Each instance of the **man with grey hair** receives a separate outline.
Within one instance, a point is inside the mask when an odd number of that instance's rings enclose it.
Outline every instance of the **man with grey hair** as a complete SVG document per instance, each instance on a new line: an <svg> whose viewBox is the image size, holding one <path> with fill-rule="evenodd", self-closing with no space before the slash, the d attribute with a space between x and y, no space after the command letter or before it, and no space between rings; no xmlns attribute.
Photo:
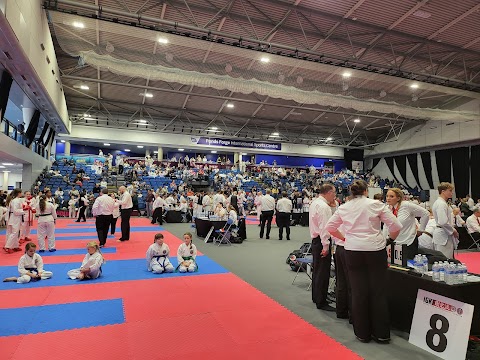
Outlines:
<svg viewBox="0 0 480 360"><path fill-rule="evenodd" d="M473 214L469 216L466 220L466 225L468 233L476 240L480 240L480 207L473 207L472 212L473 210Z"/></svg>
<svg viewBox="0 0 480 360"><path fill-rule="evenodd" d="M118 190L120 195L120 199L115 201L121 206L121 230L122 234L120 239L117 241L128 241L130 236L130 223L129 223L132 211L133 205L132 198L130 194L127 190L125 186L121 186Z"/></svg>

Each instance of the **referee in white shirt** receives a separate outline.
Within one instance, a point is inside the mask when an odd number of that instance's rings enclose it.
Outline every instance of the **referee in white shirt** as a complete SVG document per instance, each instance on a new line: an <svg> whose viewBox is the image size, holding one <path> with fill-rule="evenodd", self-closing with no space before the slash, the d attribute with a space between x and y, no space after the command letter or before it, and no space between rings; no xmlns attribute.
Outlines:
<svg viewBox="0 0 480 360"><path fill-rule="evenodd" d="M130 194L124 185L119 188L120 199L116 201L121 205L121 231L122 235L119 241L129 241L130 235L130 219L132 211L133 205L132 199Z"/></svg>
<svg viewBox="0 0 480 360"><path fill-rule="evenodd" d="M104 247L106 243L107 238L109 229L113 218L113 214L115 202L108 194L108 189L105 188L101 190L102 195L97 198L94 203L92 207L92 213L95 218L96 216L96 228L100 245L100 247Z"/></svg>
<svg viewBox="0 0 480 360"><path fill-rule="evenodd" d="M336 196L336 190L334 185L330 184L323 184L319 189L319 196L312 201L309 208L309 228L312 241L311 251L313 256L312 293L312 301L316 304L317 308L327 311L334 311L336 310L327 303L327 298L330 276L331 259L330 240L330 235L326 229L326 224L332 215L332 211L329 204L333 202Z"/></svg>
<svg viewBox="0 0 480 360"><path fill-rule="evenodd" d="M480 240L480 208L478 207L474 207L472 211L473 211L473 214L469 216L466 220L466 225L468 233L476 240Z"/></svg>
<svg viewBox="0 0 480 360"><path fill-rule="evenodd" d="M402 229L402 225L389 208L379 201L367 198L368 186L364 180L356 180L350 188L353 199L338 208L328 222L325 230L329 232L333 237L345 241L344 246L351 289L352 305L352 317L355 335L360 342L369 342L372 338L378 343L388 343L390 339L389 315L386 290L387 272L388 267L387 263L386 240L381 231L381 221L388 227L390 236L394 240ZM338 230L343 223L343 234Z"/></svg>
<svg viewBox="0 0 480 360"><path fill-rule="evenodd" d="M261 199L261 206L262 212L261 221L260 238L263 238L265 227L265 223L267 226L266 235L266 239L269 239L272 221L275 208L275 199L269 194L271 193L270 189L266 189L266 194Z"/></svg>
<svg viewBox="0 0 480 360"><path fill-rule="evenodd" d="M286 228L286 236L287 240L290 240L290 218L293 205L291 200L287 196L287 192L282 192L282 198L278 201L276 206L277 212L276 219L277 225L279 229L279 240L283 240L283 229Z"/></svg>

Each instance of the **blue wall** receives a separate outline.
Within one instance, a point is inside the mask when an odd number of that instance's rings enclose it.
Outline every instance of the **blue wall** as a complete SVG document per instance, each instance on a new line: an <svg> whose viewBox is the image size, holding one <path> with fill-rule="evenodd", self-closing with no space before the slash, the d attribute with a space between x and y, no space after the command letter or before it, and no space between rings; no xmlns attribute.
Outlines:
<svg viewBox="0 0 480 360"><path fill-rule="evenodd" d="M276 155L256 154L256 162L257 164L263 161L267 161L268 165L272 165L275 159L278 165L287 166L299 166L303 167L308 166L320 167L324 166L324 163L328 161L333 161L334 165L335 171L339 171L345 167L345 162L346 161L342 160L323 158L301 157L299 156ZM250 158L250 156L244 156L245 161Z"/></svg>
<svg viewBox="0 0 480 360"><path fill-rule="evenodd" d="M98 155L100 148L92 146L73 144L71 144L70 154L89 154ZM115 156L118 154L125 155L133 157L144 157L145 153L126 152L124 151L110 149L107 147L103 147L105 148L101 148L105 156L109 153ZM60 143L62 142L57 141L56 148L56 154L60 155L65 153L65 143Z"/></svg>

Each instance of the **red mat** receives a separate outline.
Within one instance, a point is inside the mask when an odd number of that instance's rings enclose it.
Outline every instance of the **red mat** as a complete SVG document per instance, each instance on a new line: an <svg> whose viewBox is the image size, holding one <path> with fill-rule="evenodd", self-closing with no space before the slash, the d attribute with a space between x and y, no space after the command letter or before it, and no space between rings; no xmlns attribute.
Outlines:
<svg viewBox="0 0 480 360"><path fill-rule="evenodd" d="M463 263L467 264L468 272L471 273L480 274L480 252L466 252L462 253L459 253L455 254L455 258Z"/></svg>
<svg viewBox="0 0 480 360"><path fill-rule="evenodd" d="M35 354L35 358L63 359L169 359L191 357L197 360L228 359L287 359L291 358L314 359L360 359L360 357L233 274L222 274L197 276L193 274L182 277L153 279L110 283L91 283L79 285L6 290L0 292L0 307L4 309L119 298L123 299L124 305L125 323L122 324L27 335L0 337L1 359L26 359ZM146 250L153 240L153 233L132 233L131 242L112 244L117 247L117 254L104 254L109 259L125 259L144 258ZM75 255L44 257L46 263L71 261L77 263L84 257ZM182 240L163 230L167 242L174 252ZM1 254L0 265L11 265L17 262L19 255L7 255ZM58 241L58 246L77 247L87 241ZM145 226L147 219L132 219L132 224ZM60 219L59 226L64 225Z"/></svg>

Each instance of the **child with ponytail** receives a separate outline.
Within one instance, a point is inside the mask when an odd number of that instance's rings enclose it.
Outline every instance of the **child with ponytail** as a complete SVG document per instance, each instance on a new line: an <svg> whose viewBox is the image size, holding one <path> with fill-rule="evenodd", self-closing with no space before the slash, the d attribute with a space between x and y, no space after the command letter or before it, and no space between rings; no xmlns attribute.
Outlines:
<svg viewBox="0 0 480 360"><path fill-rule="evenodd" d="M70 270L67 274L69 278L73 280L75 279L82 280L91 279L95 279L101 276L102 272L102 266L105 262L105 261L101 252L99 246L95 241L90 241L92 242L87 243L87 250L88 252L85 257L80 268Z"/></svg>
<svg viewBox="0 0 480 360"><path fill-rule="evenodd" d="M178 269L181 273L188 272L194 272L199 270L196 263L197 250L195 246L192 241L192 234L188 232L184 234L184 242L179 247L177 251Z"/></svg>

